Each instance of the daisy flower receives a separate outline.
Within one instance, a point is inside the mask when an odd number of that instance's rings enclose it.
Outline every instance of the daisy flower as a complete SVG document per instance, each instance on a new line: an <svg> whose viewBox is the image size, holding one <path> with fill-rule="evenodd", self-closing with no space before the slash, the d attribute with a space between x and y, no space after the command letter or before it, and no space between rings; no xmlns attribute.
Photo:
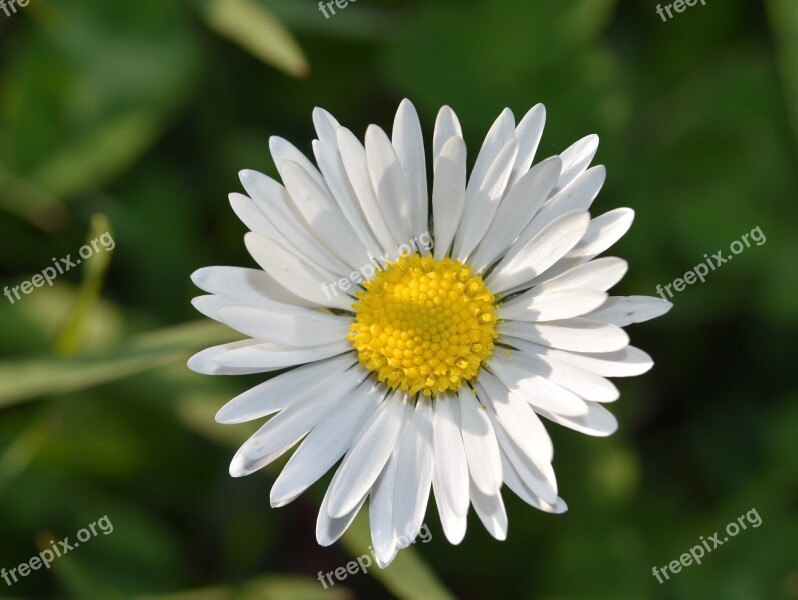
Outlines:
<svg viewBox="0 0 798 600"><path fill-rule="evenodd" d="M313 112L315 164L286 140L273 136L269 147L283 184L250 169L239 173L246 194L230 194L232 208L248 229L245 245L260 269L215 266L198 270L191 279L208 294L194 299L197 310L245 335L247 339L209 348L192 357L188 366L198 373L222 375L280 372L233 399L218 412L217 421L228 425L272 416L236 453L229 470L235 478L257 471L299 444L272 487L270 499L274 508L291 502L339 462L321 505L316 530L318 543L325 546L337 541L367 501L374 553L380 566L388 565L420 532L432 489L445 536L453 545L463 540L470 505L493 538L505 539L509 523L500 491L504 485L532 506L551 514L565 511L552 466L553 448L543 420L594 436L612 435L618 422L604 406L620 396L608 378L641 375L654 365L648 354L632 346L622 327L664 314L672 305L660 298L607 296L628 269L624 259L600 256L630 229L634 211L623 207L592 218L588 212L606 177L603 166L590 167L599 139L589 135L559 154L532 165L545 122L545 108L537 104L517 125L510 109L503 111L489 131L467 177L465 142L455 113L446 106L438 114L431 147L432 189L428 190L427 163L419 118L407 99L398 108L391 136L372 124L363 143L322 108Z"/></svg>

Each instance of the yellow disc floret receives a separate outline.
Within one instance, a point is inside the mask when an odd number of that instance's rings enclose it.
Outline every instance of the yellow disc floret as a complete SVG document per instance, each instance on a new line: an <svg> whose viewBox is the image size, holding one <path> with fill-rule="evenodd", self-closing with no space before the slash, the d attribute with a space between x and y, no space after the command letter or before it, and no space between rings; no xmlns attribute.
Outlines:
<svg viewBox="0 0 798 600"><path fill-rule="evenodd" d="M378 273L374 279L364 284L365 290L357 292L358 300L353 306L356 316L349 337L358 353L360 363L391 388L398 388L411 394L420 392L426 396L433 396L446 390L456 390L465 382L473 378L482 364L490 357L497 336L494 298L479 276L472 274L471 268L449 258L438 260L413 254L401 258Z"/></svg>

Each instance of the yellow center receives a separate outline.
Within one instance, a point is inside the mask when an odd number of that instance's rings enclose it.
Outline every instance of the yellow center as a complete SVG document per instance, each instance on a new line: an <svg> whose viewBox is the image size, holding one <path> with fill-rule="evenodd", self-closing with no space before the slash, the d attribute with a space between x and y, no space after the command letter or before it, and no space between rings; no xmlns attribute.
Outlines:
<svg viewBox="0 0 798 600"><path fill-rule="evenodd" d="M358 300L353 307L356 317L348 337L358 352L359 362L390 387L406 391L412 395L420 392L428 397L447 390L457 390L464 382L473 378L482 364L490 357L497 336L494 297L487 289L480 276L472 275L471 268L449 258L440 260L414 254L400 258L363 285L366 289L357 293Z"/></svg>

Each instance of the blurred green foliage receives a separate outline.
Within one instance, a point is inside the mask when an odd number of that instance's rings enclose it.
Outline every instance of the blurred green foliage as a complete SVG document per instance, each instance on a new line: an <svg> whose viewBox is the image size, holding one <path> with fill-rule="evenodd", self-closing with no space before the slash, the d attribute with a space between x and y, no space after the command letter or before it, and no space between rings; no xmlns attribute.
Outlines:
<svg viewBox="0 0 798 600"><path fill-rule="evenodd" d="M13 568L55 537L64 538L107 513L115 530L9 588L0 582L2 597L147 598L444 598L488 598L798 599L798 397L792 354L798 328L798 207L798 7L794 0L706 2L663 24L652 0L429 0L414 2L362 0L326 20L311 0L147 0L132 2L32 0L26 8L0 20L0 259L3 285L16 285L79 247L108 221L117 243L111 262L93 272L76 269L13 305L0 300L0 567ZM429 140L437 108L448 103L459 113L473 158L486 128L505 105L520 115L536 102L546 103L549 117L539 156L552 155L592 131L603 140L597 159L610 173L596 208L634 207L637 223L612 252L630 260L631 271L616 293L649 295L759 225L768 239L676 296L669 316L631 329L633 342L651 352L658 366L641 379L620 382L619 433L601 441L552 427L560 486L571 510L563 516L544 515L505 494L511 526L506 543L493 542L473 517L463 545L446 544L433 508L428 515L433 541L406 552L386 571L372 569L325 592L315 578L368 551L367 525L361 518L340 545L326 550L315 546L315 517L323 484L285 509L268 508L268 489L277 469L237 481L227 475L228 458L252 427L216 425L212 415L226 400L260 380L256 377L214 379L187 373L184 360L199 348L236 338L233 333L197 317L190 306L192 270L210 264L252 265L241 242L244 230L225 201L242 167L277 174L268 157L267 137L280 134L309 153L314 105L325 106L359 135L371 121L388 127L400 98L409 96L419 109ZM753 507L763 522L659 585L650 570L667 563Z"/></svg>

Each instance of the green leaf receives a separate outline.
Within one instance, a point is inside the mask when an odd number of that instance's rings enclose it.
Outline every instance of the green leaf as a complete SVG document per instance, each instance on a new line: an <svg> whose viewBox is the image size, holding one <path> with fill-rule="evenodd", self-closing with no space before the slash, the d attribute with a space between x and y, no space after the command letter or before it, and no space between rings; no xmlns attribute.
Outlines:
<svg viewBox="0 0 798 600"><path fill-rule="evenodd" d="M198 55L186 10L177 2L131 3L111 6L99 0L85 0L65 6L54 3L42 4L35 27L19 39L5 64L0 100L0 128L5 134L1 148L3 168L23 184L15 186L46 203L47 194L63 200L103 185L127 169L152 145L176 108L190 97ZM16 191L0 187L1 202L14 206Z"/></svg>
<svg viewBox="0 0 798 600"><path fill-rule="evenodd" d="M70 197L91 187L101 185L128 169L134 160L140 156L156 139L162 127L161 120L149 112L142 111L125 114L101 123L89 130L70 147L61 149L52 155L31 174L31 179L44 188L64 197Z"/></svg>
<svg viewBox="0 0 798 600"><path fill-rule="evenodd" d="M55 231L62 227L67 217L67 213L63 204L53 195L34 185L20 179L7 171L7 167L0 164L0 208L25 220L41 230L49 232Z"/></svg>
<svg viewBox="0 0 798 600"><path fill-rule="evenodd" d="M112 249L98 243L102 235L111 236L109 222L105 216L98 214L93 217L86 245L90 247L93 241L98 249L90 256L91 260L83 261L84 280L67 321L55 345L57 353L64 356L69 356L75 354L84 346L86 335L86 330L94 310L98 303L112 255Z"/></svg>
<svg viewBox="0 0 798 600"><path fill-rule="evenodd" d="M231 331L222 325L203 321L196 324L182 325L137 337L126 347L99 355L76 358L43 358L11 361L0 364L0 406L10 405L30 400L43 395L71 392L92 387L131 376L149 370L186 360L190 354L206 346L230 341Z"/></svg>
<svg viewBox="0 0 798 600"><path fill-rule="evenodd" d="M209 0L204 4L203 11L207 24L219 34L231 40L264 62L277 68L294 77L306 77L309 72L309 64L299 45L289 31L274 17L272 13L252 0Z"/></svg>
<svg viewBox="0 0 798 600"><path fill-rule="evenodd" d="M352 597L350 592L344 588L337 587L325 589L317 581L303 577L276 575L266 575L237 586L226 587L218 586L164 595L154 595L140 596L135 600L343 600Z"/></svg>
<svg viewBox="0 0 798 600"><path fill-rule="evenodd" d="M47 439L45 428L37 422L24 429L4 451L0 457L0 491L8 485L31 464Z"/></svg>
<svg viewBox="0 0 798 600"><path fill-rule="evenodd" d="M784 85L784 93L791 119L794 138L798 144L798 4L793 0L767 0L766 5L769 18L776 42L776 53Z"/></svg>

